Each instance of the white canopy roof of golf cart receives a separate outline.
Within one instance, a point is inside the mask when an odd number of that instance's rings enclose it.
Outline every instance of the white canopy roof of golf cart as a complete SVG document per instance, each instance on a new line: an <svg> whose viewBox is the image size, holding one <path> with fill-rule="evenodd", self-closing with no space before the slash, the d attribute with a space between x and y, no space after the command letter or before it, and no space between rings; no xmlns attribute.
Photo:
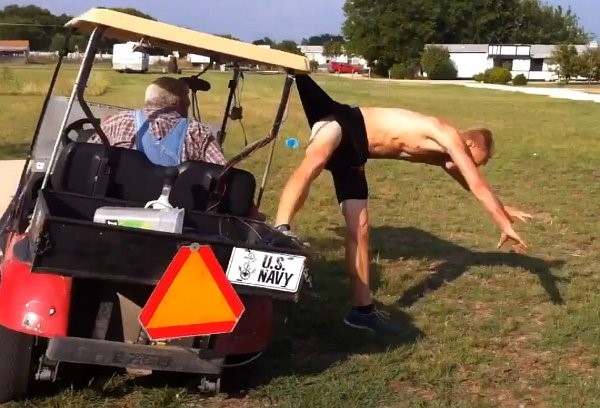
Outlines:
<svg viewBox="0 0 600 408"><path fill-rule="evenodd" d="M210 56L222 62L244 61L261 63L278 66L301 73L310 72L310 64L306 57L282 51L262 47L252 44L200 32L161 22L151 20L103 8L93 8L83 14L74 18L66 24L67 27L74 28L81 32L91 33L97 26L106 26L103 36L124 41L148 41L151 46L160 48Z"/></svg>

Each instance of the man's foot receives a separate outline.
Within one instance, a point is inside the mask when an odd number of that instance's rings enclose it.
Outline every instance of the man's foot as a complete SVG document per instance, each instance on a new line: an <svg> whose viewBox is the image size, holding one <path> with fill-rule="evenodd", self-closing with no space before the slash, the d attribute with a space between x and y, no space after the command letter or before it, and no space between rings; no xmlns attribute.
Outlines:
<svg viewBox="0 0 600 408"><path fill-rule="evenodd" d="M301 239L301 238L291 231L290 226L287 224L282 224L277 226L274 228L281 232L285 235L291 238L297 243L302 246L309 247L310 247L310 243Z"/></svg>
<svg viewBox="0 0 600 408"><path fill-rule="evenodd" d="M385 312L373 309L371 312L363 312L356 308L351 309L351 310L343 321L347 325L354 328L368 330L372 332L386 334L396 334L401 331L400 327L388 321L390 316Z"/></svg>

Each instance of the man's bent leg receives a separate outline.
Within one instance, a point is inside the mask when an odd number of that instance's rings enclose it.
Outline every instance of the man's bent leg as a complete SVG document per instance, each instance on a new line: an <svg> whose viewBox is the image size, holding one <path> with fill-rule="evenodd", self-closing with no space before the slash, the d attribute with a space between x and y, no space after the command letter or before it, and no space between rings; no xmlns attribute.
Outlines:
<svg viewBox="0 0 600 408"><path fill-rule="evenodd" d="M306 151L306 155L299 167L294 172L284 187L280 200L276 217L275 224L277 226L290 224L293 218L303 205L308 195L311 184L320 173L331 156L340 143L342 137L341 128L337 122L334 121L316 122L311 137L311 142Z"/></svg>

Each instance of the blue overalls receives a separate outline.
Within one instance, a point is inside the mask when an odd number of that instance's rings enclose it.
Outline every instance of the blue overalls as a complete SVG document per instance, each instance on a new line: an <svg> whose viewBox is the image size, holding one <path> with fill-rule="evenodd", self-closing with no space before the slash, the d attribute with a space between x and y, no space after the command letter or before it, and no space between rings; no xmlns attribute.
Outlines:
<svg viewBox="0 0 600 408"><path fill-rule="evenodd" d="M180 119L170 132L160 140L154 136L150 128L148 119L142 110L134 110L136 137L135 135L136 145L136 149L145 153L149 160L155 164L169 167L181 164L184 144L188 126L188 120L185 118Z"/></svg>

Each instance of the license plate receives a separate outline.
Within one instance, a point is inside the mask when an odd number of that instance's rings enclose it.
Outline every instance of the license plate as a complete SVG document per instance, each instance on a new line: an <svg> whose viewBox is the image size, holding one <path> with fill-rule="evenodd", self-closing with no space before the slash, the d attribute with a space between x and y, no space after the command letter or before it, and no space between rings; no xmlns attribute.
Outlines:
<svg viewBox="0 0 600 408"><path fill-rule="evenodd" d="M234 248L229 263L226 274L230 282L241 285L257 287L287 292L297 292L303 273L306 258L301 256L267 252L242 248Z"/></svg>

